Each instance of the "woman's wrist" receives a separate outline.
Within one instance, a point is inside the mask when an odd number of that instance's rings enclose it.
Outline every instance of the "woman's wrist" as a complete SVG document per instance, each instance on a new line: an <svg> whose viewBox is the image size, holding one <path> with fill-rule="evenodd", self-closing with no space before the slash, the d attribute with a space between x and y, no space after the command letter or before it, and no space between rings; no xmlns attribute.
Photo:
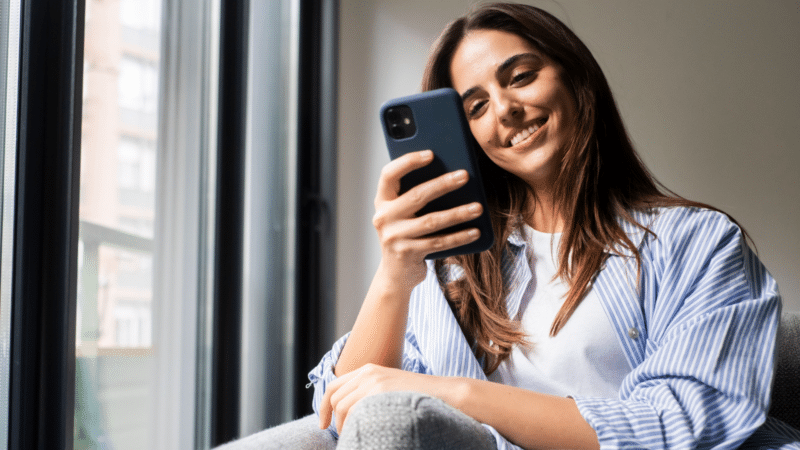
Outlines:
<svg viewBox="0 0 800 450"><path fill-rule="evenodd" d="M407 267L395 267L395 264L388 263L385 259L382 259L376 272L372 287L376 289L376 293L384 295L394 295L406 298L410 298L411 291L425 279L425 273L427 269L422 262L423 267L411 270ZM416 271L420 273L413 273Z"/></svg>
<svg viewBox="0 0 800 450"><path fill-rule="evenodd" d="M470 393L473 387L472 379L460 377L451 377L442 376L435 377L435 381L431 385L430 395L436 397L455 408L463 411L467 401L470 397Z"/></svg>

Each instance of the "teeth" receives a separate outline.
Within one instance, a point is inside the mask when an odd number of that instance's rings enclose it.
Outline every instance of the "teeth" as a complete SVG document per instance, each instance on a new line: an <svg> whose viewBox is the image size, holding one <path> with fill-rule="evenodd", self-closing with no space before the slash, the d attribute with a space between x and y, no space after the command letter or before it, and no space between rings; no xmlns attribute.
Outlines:
<svg viewBox="0 0 800 450"><path fill-rule="evenodd" d="M526 129L523 130L516 135L511 139L511 146L515 145L528 137L532 134L536 132L541 126L535 124Z"/></svg>

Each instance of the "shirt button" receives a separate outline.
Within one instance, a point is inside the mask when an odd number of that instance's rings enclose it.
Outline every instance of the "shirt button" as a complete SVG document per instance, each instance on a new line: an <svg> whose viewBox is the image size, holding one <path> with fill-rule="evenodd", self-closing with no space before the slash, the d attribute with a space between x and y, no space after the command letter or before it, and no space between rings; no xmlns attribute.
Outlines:
<svg viewBox="0 0 800 450"><path fill-rule="evenodd" d="M632 327L628 329L628 334L630 338L635 340L638 339L639 335L639 331L637 328L633 327Z"/></svg>

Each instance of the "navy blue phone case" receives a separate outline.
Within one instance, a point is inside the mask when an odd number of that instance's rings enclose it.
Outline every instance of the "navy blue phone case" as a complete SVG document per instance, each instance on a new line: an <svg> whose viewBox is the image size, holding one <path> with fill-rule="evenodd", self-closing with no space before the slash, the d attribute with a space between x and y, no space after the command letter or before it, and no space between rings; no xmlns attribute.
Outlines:
<svg viewBox="0 0 800 450"><path fill-rule="evenodd" d="M430 202L417 213L418 217L433 211L444 210L476 201L483 205L483 214L476 219L442 230L440 235L468 228L478 228L481 232L480 238L472 243L452 249L427 255L425 259L439 259L454 255L476 253L489 249L494 241L494 237L472 137L460 97L454 89L444 88L387 101L381 108L380 117L390 156L394 159L408 152L430 149L434 154L434 160L428 165L408 174L401 179L401 193L421 183L446 173L465 168L469 175L469 181L462 187ZM407 106L411 111L416 129L413 135L397 139L391 136L388 128L386 115L388 109Z"/></svg>

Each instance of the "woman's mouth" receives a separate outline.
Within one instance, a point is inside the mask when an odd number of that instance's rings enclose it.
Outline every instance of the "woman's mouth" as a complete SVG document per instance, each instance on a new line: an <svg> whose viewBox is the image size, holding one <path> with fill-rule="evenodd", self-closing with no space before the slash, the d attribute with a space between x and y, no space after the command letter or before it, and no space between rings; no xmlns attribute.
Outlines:
<svg viewBox="0 0 800 450"><path fill-rule="evenodd" d="M512 137L507 146L510 147L518 144L537 132L547 121L547 118L543 118L527 128L520 131Z"/></svg>

